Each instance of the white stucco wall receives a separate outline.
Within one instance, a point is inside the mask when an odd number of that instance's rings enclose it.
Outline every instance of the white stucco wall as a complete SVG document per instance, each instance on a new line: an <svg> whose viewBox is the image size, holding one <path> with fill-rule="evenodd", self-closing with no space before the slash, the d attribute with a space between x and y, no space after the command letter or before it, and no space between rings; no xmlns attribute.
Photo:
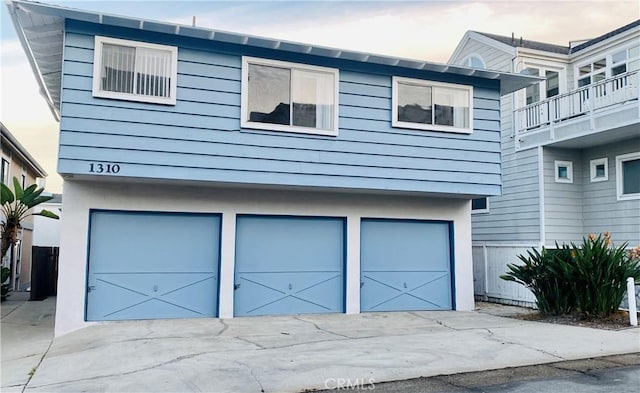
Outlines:
<svg viewBox="0 0 640 393"><path fill-rule="evenodd" d="M454 222L455 250L455 301L457 310L470 310L474 309L472 260L470 201L458 199L362 195L341 193L311 192L270 191L259 189L239 189L206 187L150 185L72 181L64 181L65 197L64 217L61 221L59 272L55 334L59 336L94 323L84 321L86 287L88 226L90 209L111 209L118 210L222 213L222 221L219 314L221 318L233 318L233 294L235 250L235 223L237 214L272 214L347 217L346 313L360 313L360 221L361 217L376 218L443 220Z"/></svg>

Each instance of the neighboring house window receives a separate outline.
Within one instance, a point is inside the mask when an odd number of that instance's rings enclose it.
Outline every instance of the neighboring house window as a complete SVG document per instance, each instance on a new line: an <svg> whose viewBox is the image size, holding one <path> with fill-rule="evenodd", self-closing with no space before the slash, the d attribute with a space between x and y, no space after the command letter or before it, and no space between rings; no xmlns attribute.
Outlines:
<svg viewBox="0 0 640 393"><path fill-rule="evenodd" d="M617 193L617 200L640 199L640 152L636 152L619 156L616 157L616 171Z"/></svg>
<svg viewBox="0 0 640 393"><path fill-rule="evenodd" d="M613 76L632 71L640 69L640 45L635 45L635 46L628 48L618 52L614 53L611 58L612 62L611 67L611 76Z"/></svg>
<svg viewBox="0 0 640 393"><path fill-rule="evenodd" d="M597 182L604 181L608 180L608 158L601 158L599 159L595 159L590 161L590 178L591 182Z"/></svg>
<svg viewBox="0 0 640 393"><path fill-rule="evenodd" d="M470 86L450 84L398 77L393 77L392 108L392 126L426 130L471 133L473 129L472 118L472 109L473 88Z"/></svg>
<svg viewBox="0 0 640 393"><path fill-rule="evenodd" d="M247 57L243 57L242 74L242 95L241 126L246 128L331 135L338 135L338 70L329 68Z"/></svg>
<svg viewBox="0 0 640 393"><path fill-rule="evenodd" d="M540 89L540 83L533 84L535 85L530 85L525 88L526 104L527 105L537 102L541 100ZM535 68L526 68L522 73L526 75L535 76L540 76L540 71Z"/></svg>
<svg viewBox="0 0 640 393"><path fill-rule="evenodd" d="M572 162L568 161L555 161L555 181L562 183L573 183L573 166Z"/></svg>
<svg viewBox="0 0 640 393"><path fill-rule="evenodd" d="M489 204L487 196L482 198L478 198L472 199L472 214L481 213L488 213L489 211Z"/></svg>
<svg viewBox="0 0 640 393"><path fill-rule="evenodd" d="M476 54L472 54L467 58L463 61L463 65L469 67L484 69L486 68L485 63L481 56L480 56Z"/></svg>
<svg viewBox="0 0 640 393"><path fill-rule="evenodd" d="M546 80L545 83L546 87L545 92L546 98L550 98L559 94L559 73L555 71L545 70L545 76Z"/></svg>
<svg viewBox="0 0 640 393"><path fill-rule="evenodd" d="M1 183L9 185L9 163L7 160L3 159L1 161L1 170L0 174L1 178Z"/></svg>
<svg viewBox="0 0 640 393"><path fill-rule="evenodd" d="M526 67L521 73L525 75L536 76L544 76L545 80L533 85L525 87L526 105L535 103L557 95L560 93L560 76L559 71L542 69L535 67Z"/></svg>
<svg viewBox="0 0 640 393"><path fill-rule="evenodd" d="M126 100L175 105L176 101L177 79L177 47L95 36L93 84L93 95L97 97Z"/></svg>
<svg viewBox="0 0 640 393"><path fill-rule="evenodd" d="M598 82L606 78L606 60L607 59L603 58L598 60L578 67L578 87L586 86L587 85Z"/></svg>

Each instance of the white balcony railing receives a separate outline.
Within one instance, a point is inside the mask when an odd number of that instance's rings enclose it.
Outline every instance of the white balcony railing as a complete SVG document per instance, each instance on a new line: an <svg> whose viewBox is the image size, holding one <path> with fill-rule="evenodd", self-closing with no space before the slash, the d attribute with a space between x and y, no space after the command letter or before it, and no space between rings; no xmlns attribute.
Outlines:
<svg viewBox="0 0 640 393"><path fill-rule="evenodd" d="M639 70L634 70L602 81L526 106L515 111L515 122L516 134L525 134L547 126L553 126L558 123L581 116L590 115L595 111L632 100L637 100L639 95Z"/></svg>

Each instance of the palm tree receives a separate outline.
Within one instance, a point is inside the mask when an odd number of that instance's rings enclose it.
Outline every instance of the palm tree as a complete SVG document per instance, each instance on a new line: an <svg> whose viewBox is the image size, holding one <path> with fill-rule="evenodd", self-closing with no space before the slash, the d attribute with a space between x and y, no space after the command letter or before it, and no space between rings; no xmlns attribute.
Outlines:
<svg viewBox="0 0 640 393"><path fill-rule="evenodd" d="M22 223L25 218L36 215L56 219L60 218L55 214L47 210L43 210L34 213L31 209L39 205L52 199L52 196L40 196L44 189L38 188L35 183L24 190L15 176L13 180L14 192L5 184L0 185L1 189L2 221L0 224L1 232L0 259L4 258L8 250L13 246L17 244L19 231L22 229ZM11 268L2 267L1 277L2 289L2 298L4 299L8 292L10 286L4 282L11 276Z"/></svg>

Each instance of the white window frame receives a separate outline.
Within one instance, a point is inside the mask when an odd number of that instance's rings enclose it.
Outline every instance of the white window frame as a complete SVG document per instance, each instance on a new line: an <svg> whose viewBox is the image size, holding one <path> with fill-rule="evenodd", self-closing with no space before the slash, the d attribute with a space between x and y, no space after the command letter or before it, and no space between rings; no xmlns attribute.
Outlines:
<svg viewBox="0 0 640 393"><path fill-rule="evenodd" d="M531 61L523 63L520 73L522 74L527 69L537 69L539 73L538 77L545 78L538 83L539 95L539 100L527 105L526 101L526 88L521 89L518 99L521 107L537 104L547 99L560 96L566 92L566 68L557 65L549 62L542 61L536 62ZM549 71L558 73L558 79L559 85L558 90L558 94L551 97L547 97L547 84L546 73Z"/></svg>
<svg viewBox="0 0 640 393"><path fill-rule="evenodd" d="M401 128L406 128L433 131L460 133L469 134L473 133L473 120L474 116L473 105L473 87L469 85L463 85L431 81L427 80L409 78L393 76L392 79L392 127ZM400 121L397 120L398 116L397 101L398 103L398 83L403 83L425 87L440 87L458 90L464 90L468 92L469 99L468 103L469 111L468 128L431 124L425 124Z"/></svg>
<svg viewBox="0 0 640 393"><path fill-rule="evenodd" d="M626 66L626 72L617 75L621 75L635 70L630 69L629 64L635 62L640 61L640 54L635 56L636 57L631 57L630 51L633 49L640 48L640 44L636 43L614 50L608 55L608 64L607 62L608 73L607 77L613 77L613 68L617 67L623 64ZM626 56L626 59L616 64L613 63L613 55L621 52L625 52Z"/></svg>
<svg viewBox="0 0 640 393"><path fill-rule="evenodd" d="M93 78L92 93L94 97L122 100L169 105L175 105L177 94L177 47L173 46L160 45L137 41L128 40L99 36L95 36L94 58L93 69ZM111 44L115 45L156 50L167 51L171 53L171 70L169 74L170 80L170 97L159 97L130 93L107 91L101 89L100 79L102 60L102 48L103 44Z"/></svg>
<svg viewBox="0 0 640 393"><path fill-rule="evenodd" d="M479 54L475 53L473 53L466 57L462 63L462 65L468 67L473 68L477 68L486 69L486 63L483 58ZM481 67L474 67L472 64L472 59L476 58L481 64Z"/></svg>
<svg viewBox="0 0 640 393"><path fill-rule="evenodd" d="M616 156L616 184L617 200L635 200L640 199L640 193L628 194L623 194L623 176L622 163L626 161L640 159L640 152L632 152L634 153L623 154L625 155Z"/></svg>
<svg viewBox="0 0 640 393"><path fill-rule="evenodd" d="M608 180L608 158L604 157L606 158L602 158L590 160L590 182L600 182ZM598 177L597 174L597 165L604 165L604 176Z"/></svg>
<svg viewBox="0 0 640 393"><path fill-rule="evenodd" d="M574 66L574 83L575 89L581 88L579 85L579 81L589 76L591 82L581 87L586 87L599 82L593 82L593 77L601 73L604 73L604 79L608 79L611 74L611 58L612 52L604 55L600 54L596 56L592 56L587 60L583 61L579 63ZM605 61L605 68L594 73L593 66L594 63L604 59ZM587 75L580 76L580 68L581 68L587 65L591 67L591 71Z"/></svg>
<svg viewBox="0 0 640 393"><path fill-rule="evenodd" d="M474 214L486 214L490 212L489 197L484 197L485 200L486 198L486 208L484 209L473 209L473 205L472 204L471 213ZM475 199L482 199L480 198L472 198Z"/></svg>
<svg viewBox="0 0 640 393"><path fill-rule="evenodd" d="M555 182L560 183L573 183L573 161L565 161L557 160L554 162ZM567 178L560 178L558 175L558 169L561 167L567 167Z"/></svg>
<svg viewBox="0 0 640 393"><path fill-rule="evenodd" d="M272 131L278 131L329 136L337 136L339 128L338 122L339 118L339 69L318 66L253 57L243 56L242 61L241 105L241 128L245 128ZM295 70L315 72L332 74L334 78L333 95L334 103L333 120L332 118L333 128L329 130L291 125L275 124L249 121L248 114L248 105L249 95L248 91L249 83L248 78L249 64L270 66Z"/></svg>

